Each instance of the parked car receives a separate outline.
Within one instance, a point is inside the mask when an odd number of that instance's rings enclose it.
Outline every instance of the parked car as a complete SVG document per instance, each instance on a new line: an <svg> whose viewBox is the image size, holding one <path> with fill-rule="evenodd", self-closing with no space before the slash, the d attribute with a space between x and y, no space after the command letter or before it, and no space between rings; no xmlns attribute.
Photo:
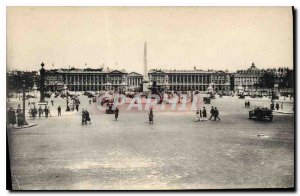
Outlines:
<svg viewBox="0 0 300 196"><path fill-rule="evenodd" d="M115 112L115 108L113 108L113 103L109 103L106 109L106 114L114 114Z"/></svg>
<svg viewBox="0 0 300 196"><path fill-rule="evenodd" d="M204 104L210 104L211 102L211 98L209 97L203 97L203 100Z"/></svg>
<svg viewBox="0 0 300 196"><path fill-rule="evenodd" d="M254 109L250 111L249 112L249 119L256 119L260 120L265 119L269 119L271 122L273 119L273 113L271 109L264 107L260 107L260 106L258 107L254 107Z"/></svg>

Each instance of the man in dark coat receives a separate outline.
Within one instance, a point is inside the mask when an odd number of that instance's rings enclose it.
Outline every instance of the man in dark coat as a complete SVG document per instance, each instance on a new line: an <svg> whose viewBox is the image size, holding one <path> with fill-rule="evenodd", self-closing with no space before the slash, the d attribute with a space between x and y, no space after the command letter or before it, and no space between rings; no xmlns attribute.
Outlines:
<svg viewBox="0 0 300 196"><path fill-rule="evenodd" d="M43 112L43 111L40 105L38 110L39 118L41 118L41 116Z"/></svg>
<svg viewBox="0 0 300 196"><path fill-rule="evenodd" d="M86 124L86 114L84 109L82 109L82 125Z"/></svg>
<svg viewBox="0 0 300 196"><path fill-rule="evenodd" d="M61 107L59 105L58 110L58 116L61 116Z"/></svg>
<svg viewBox="0 0 300 196"><path fill-rule="evenodd" d="M203 120L207 120L207 112L205 107L203 107L202 116L203 114Z"/></svg>
<svg viewBox="0 0 300 196"><path fill-rule="evenodd" d="M215 107L211 106L211 110L210 111L211 115L209 119L210 121L211 119L214 115L214 108Z"/></svg>
<svg viewBox="0 0 300 196"><path fill-rule="evenodd" d="M86 110L85 109L85 114L86 122L89 122L91 125L91 118L90 120L89 112Z"/></svg>
<svg viewBox="0 0 300 196"><path fill-rule="evenodd" d="M214 120L215 122L216 118L219 120L221 119L217 116L219 116L219 112L217 108L218 107L215 107L214 112Z"/></svg>
<svg viewBox="0 0 300 196"><path fill-rule="evenodd" d="M153 120L154 114L153 115L153 110L151 107L149 114L148 112L149 120L150 124L153 124Z"/></svg>
<svg viewBox="0 0 300 196"><path fill-rule="evenodd" d="M115 112L115 119L117 122L118 119L119 111L118 107L116 107Z"/></svg>
<svg viewBox="0 0 300 196"><path fill-rule="evenodd" d="M279 110L279 103L276 103L276 109Z"/></svg>
<svg viewBox="0 0 300 196"><path fill-rule="evenodd" d="M48 110L47 105L44 110L45 114L45 117L48 118Z"/></svg>

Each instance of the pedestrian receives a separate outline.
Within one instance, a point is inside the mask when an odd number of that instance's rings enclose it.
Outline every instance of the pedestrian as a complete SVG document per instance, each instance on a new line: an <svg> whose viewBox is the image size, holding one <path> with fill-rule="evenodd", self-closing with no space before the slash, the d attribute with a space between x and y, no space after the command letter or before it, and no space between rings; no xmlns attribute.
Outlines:
<svg viewBox="0 0 300 196"><path fill-rule="evenodd" d="M20 128L21 127L24 125L23 114L24 113L20 112L17 114L17 124Z"/></svg>
<svg viewBox="0 0 300 196"><path fill-rule="evenodd" d="M13 127L15 123L16 125L16 115L14 110L11 106L10 109L8 112L8 123L13 125Z"/></svg>
<svg viewBox="0 0 300 196"><path fill-rule="evenodd" d="M91 100L89 100L89 104L91 104Z"/></svg>
<svg viewBox="0 0 300 196"><path fill-rule="evenodd" d="M76 103L76 107L77 113L79 110L79 105L80 104Z"/></svg>
<svg viewBox="0 0 300 196"><path fill-rule="evenodd" d="M30 106L30 102L28 102L28 106Z"/></svg>
<svg viewBox="0 0 300 196"><path fill-rule="evenodd" d="M211 115L209 119L210 121L211 119L214 115L214 108L215 107L211 106L211 110L210 111Z"/></svg>
<svg viewBox="0 0 300 196"><path fill-rule="evenodd" d="M45 114L45 117L48 118L48 109L46 105L44 110Z"/></svg>
<svg viewBox="0 0 300 196"><path fill-rule="evenodd" d="M82 125L86 124L86 114L84 109L82 109Z"/></svg>
<svg viewBox="0 0 300 196"><path fill-rule="evenodd" d="M215 107L214 112L214 120L215 122L216 118L219 120L220 120L219 116L219 112L217 108L218 107Z"/></svg>
<svg viewBox="0 0 300 196"><path fill-rule="evenodd" d="M89 114L89 113L86 109L85 112L86 124L88 121L91 125L91 120Z"/></svg>
<svg viewBox="0 0 300 196"><path fill-rule="evenodd" d="M199 121L203 121L202 110L200 108L199 113Z"/></svg>
<svg viewBox="0 0 300 196"><path fill-rule="evenodd" d="M201 121L200 120L199 116L200 118L200 114L199 110L196 111L196 115L195 122Z"/></svg>
<svg viewBox="0 0 300 196"><path fill-rule="evenodd" d="M43 115L43 111L40 105L38 110L39 118L41 118L42 113Z"/></svg>
<svg viewBox="0 0 300 196"><path fill-rule="evenodd" d="M153 124L153 119L154 117L153 110L151 107L149 114L148 112L149 119L149 123L152 124Z"/></svg>
<svg viewBox="0 0 300 196"><path fill-rule="evenodd" d="M207 112L205 107L203 107L203 111L202 112L203 116L203 120L206 121L207 121Z"/></svg>
<svg viewBox="0 0 300 196"><path fill-rule="evenodd" d="M277 101L276 106L276 110L279 110L279 103Z"/></svg>
<svg viewBox="0 0 300 196"><path fill-rule="evenodd" d="M118 119L119 111L118 107L116 107L115 112L115 119L117 122Z"/></svg>
<svg viewBox="0 0 300 196"><path fill-rule="evenodd" d="M54 102L52 98L51 103L53 107L53 105Z"/></svg>
<svg viewBox="0 0 300 196"><path fill-rule="evenodd" d="M247 101L245 101L245 109L247 106Z"/></svg>
<svg viewBox="0 0 300 196"><path fill-rule="evenodd" d="M33 113L31 114L33 119L35 119L37 112L37 110L35 106L34 107L31 111Z"/></svg>
<svg viewBox="0 0 300 196"><path fill-rule="evenodd" d="M283 110L283 101L281 104L281 110Z"/></svg>
<svg viewBox="0 0 300 196"><path fill-rule="evenodd" d="M248 101L248 108L250 108L250 101Z"/></svg>
<svg viewBox="0 0 300 196"><path fill-rule="evenodd" d="M59 105L58 110L58 116L61 116L61 107Z"/></svg>

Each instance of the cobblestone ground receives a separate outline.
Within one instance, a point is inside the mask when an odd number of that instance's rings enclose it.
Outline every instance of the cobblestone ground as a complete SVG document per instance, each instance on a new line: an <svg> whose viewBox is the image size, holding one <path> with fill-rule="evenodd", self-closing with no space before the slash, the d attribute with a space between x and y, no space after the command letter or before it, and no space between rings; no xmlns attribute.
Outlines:
<svg viewBox="0 0 300 196"><path fill-rule="evenodd" d="M149 125L146 111L135 112L126 110L121 106L119 120L114 122L114 115L110 115L98 110L96 103L89 105L87 98L81 96L81 107L88 109L93 123L82 127L80 112L73 115L58 118L38 119L34 121L39 124L32 128L17 130L8 130L13 189L32 190L104 189L203 189L238 188L265 188L294 187L294 115L275 114L273 122L248 120L248 109L244 109L244 100L230 97L218 98L212 101L212 105L217 106L220 112L221 121L194 122L195 111L173 112L155 112L154 125ZM55 104L63 104L65 100L55 100ZM253 102L252 105L265 103ZM211 105L205 105L208 109Z"/></svg>

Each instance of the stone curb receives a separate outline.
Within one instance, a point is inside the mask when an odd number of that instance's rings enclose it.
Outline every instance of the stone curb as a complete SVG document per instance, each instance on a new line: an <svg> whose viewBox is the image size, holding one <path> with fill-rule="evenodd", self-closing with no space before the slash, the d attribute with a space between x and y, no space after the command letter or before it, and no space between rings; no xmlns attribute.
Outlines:
<svg viewBox="0 0 300 196"><path fill-rule="evenodd" d="M29 125L25 125L22 127L11 127L14 129L21 129L33 127L38 125L36 124L27 124Z"/></svg>

